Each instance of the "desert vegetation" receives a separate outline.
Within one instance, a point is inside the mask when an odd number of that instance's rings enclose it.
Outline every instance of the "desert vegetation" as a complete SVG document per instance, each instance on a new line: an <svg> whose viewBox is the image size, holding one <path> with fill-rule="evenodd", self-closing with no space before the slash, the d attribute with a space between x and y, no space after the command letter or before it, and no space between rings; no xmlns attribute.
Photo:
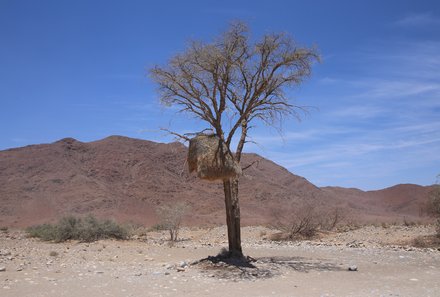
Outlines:
<svg viewBox="0 0 440 297"><path fill-rule="evenodd" d="M436 184L430 194L428 205L428 213L431 215L436 218L436 227L437 237L439 237L440 239L440 184Z"/></svg>
<svg viewBox="0 0 440 297"><path fill-rule="evenodd" d="M305 203L301 205L292 204L284 208L273 213L273 222L272 227L280 231L281 232L273 234L271 238L274 240L291 240L305 238L307 239L315 237L319 231L330 231L343 224L347 217L346 212L342 208L336 207L329 210L321 207L315 203Z"/></svg>
<svg viewBox="0 0 440 297"><path fill-rule="evenodd" d="M182 222L183 218L187 215L190 210L189 204L185 202L178 202L171 204L165 204L160 206L155 210L158 216L160 221L156 226L157 229L167 230L169 233L171 242L177 241L179 232Z"/></svg>
<svg viewBox="0 0 440 297"><path fill-rule="evenodd" d="M26 231L30 237L34 237L39 238L45 241L62 242L69 240L78 240L84 242L90 242L102 239L114 238L115 239L127 239L129 234L127 230L124 226L120 225L113 221L109 220L100 220L90 214L84 218L72 216L63 217L55 224L43 224L30 227L26 229Z"/></svg>

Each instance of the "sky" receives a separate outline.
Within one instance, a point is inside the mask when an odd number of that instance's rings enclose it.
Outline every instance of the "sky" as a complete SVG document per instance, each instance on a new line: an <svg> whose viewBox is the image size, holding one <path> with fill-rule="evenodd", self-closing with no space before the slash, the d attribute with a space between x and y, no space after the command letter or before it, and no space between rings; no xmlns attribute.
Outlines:
<svg viewBox="0 0 440 297"><path fill-rule="evenodd" d="M0 150L34 144L51 143L67 136L86 142L98 140L111 135L120 135L166 143L175 140L159 129L166 128L181 133L197 131L204 125L188 116L160 104L156 86L147 75L147 70L155 65L164 65L172 56L184 51L189 40L200 40L208 42L226 30L230 21L239 20L248 23L253 38L257 39L267 32L284 32L289 34L301 45L318 47L323 62L313 65L313 75L299 86L288 91L294 105L312 106L300 121L290 119L283 122L282 132L259 123L249 134L253 143L248 144L244 151L258 153L319 186L338 186L374 190L402 183L429 185L434 183L440 171L440 2L436 0L294 1L166 1L28 0L0 0Z"/></svg>

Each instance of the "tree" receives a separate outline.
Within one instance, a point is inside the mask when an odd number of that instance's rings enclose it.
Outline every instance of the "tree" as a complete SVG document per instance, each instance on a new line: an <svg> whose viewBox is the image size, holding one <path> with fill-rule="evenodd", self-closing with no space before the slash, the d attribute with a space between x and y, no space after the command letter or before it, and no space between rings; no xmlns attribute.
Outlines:
<svg viewBox="0 0 440 297"><path fill-rule="evenodd" d="M260 121L273 126L281 121L284 116L299 116L299 111L304 109L290 103L286 94L287 88L300 84L311 72L312 63L320 58L315 49L298 46L288 35L273 33L264 35L258 42L251 42L246 24L238 22L231 25L227 31L210 43L192 41L184 52L175 56L164 66L157 66L150 70L152 77L158 85L161 100L164 104L178 106L182 112L186 112L207 123L230 153L233 139L238 139L234 155L235 161L240 163L243 149L253 122ZM240 212L238 194L239 177L223 180L230 256L242 257L240 226Z"/></svg>

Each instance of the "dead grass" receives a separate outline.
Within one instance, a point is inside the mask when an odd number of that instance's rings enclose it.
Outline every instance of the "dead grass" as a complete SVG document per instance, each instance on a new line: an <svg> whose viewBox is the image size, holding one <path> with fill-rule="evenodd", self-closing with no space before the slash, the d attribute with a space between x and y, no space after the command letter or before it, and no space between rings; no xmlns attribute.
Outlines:
<svg viewBox="0 0 440 297"><path fill-rule="evenodd" d="M427 236L420 236L414 239L411 243L412 246L420 248L432 248L440 250L440 237L436 235L431 235Z"/></svg>

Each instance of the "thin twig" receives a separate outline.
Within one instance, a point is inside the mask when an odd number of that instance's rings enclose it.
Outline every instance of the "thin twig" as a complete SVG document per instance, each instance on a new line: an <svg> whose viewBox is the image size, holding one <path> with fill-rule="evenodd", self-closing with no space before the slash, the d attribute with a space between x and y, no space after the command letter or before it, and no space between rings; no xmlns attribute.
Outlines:
<svg viewBox="0 0 440 297"><path fill-rule="evenodd" d="M184 140L185 141L190 141L190 138L189 138L184 135L179 134L170 130L165 128L161 128L160 130L164 131L179 138Z"/></svg>
<svg viewBox="0 0 440 297"><path fill-rule="evenodd" d="M242 168L242 171L244 171L248 169L255 164L260 164L258 163L262 160L260 159L254 161L253 162L246 166Z"/></svg>

